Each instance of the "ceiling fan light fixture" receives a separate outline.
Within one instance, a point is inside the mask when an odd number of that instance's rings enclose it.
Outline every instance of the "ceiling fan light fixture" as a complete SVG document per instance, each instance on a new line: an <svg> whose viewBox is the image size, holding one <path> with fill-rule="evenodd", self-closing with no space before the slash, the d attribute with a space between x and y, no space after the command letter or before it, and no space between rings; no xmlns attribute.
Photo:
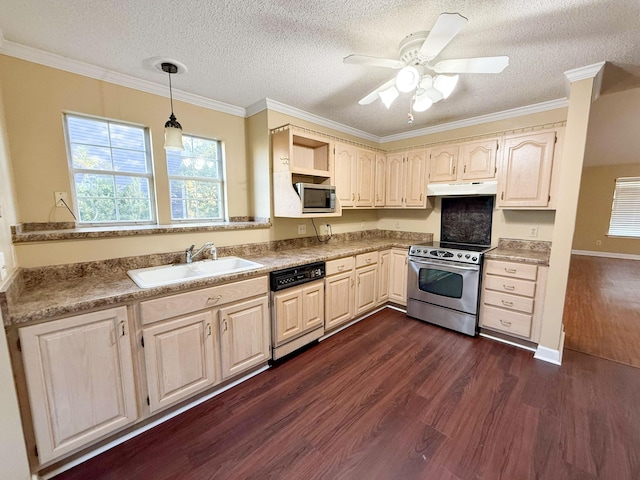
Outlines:
<svg viewBox="0 0 640 480"><path fill-rule="evenodd" d="M433 87L442 93L444 99L447 99L451 94L455 88L459 79L459 75L449 76L443 75L439 75L434 78Z"/></svg>
<svg viewBox="0 0 640 480"><path fill-rule="evenodd" d="M433 102L426 91L421 92L423 93L416 94L413 104L412 109L417 112L423 112L430 108L433 104Z"/></svg>
<svg viewBox="0 0 640 480"><path fill-rule="evenodd" d="M404 66L398 73L396 77L396 84L397 90L404 93L409 92L415 89L420 81L420 73L415 67L411 66Z"/></svg>
<svg viewBox="0 0 640 480"><path fill-rule="evenodd" d="M394 85L385 90L379 91L378 93L381 99L385 106L389 109L394 100L399 96L398 90Z"/></svg>

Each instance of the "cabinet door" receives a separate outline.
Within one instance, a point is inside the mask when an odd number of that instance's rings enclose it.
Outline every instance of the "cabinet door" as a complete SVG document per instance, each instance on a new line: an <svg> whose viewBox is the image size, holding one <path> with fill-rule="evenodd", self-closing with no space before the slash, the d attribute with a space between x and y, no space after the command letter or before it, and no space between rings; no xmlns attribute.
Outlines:
<svg viewBox="0 0 640 480"><path fill-rule="evenodd" d="M434 148L430 150L430 173L429 182L433 183L438 182L451 182L456 180L457 176L458 154L458 145L449 145L446 146Z"/></svg>
<svg viewBox="0 0 640 480"><path fill-rule="evenodd" d="M348 272L329 276L325 280L325 330L329 330L350 320L353 318L354 304L354 277L353 272Z"/></svg>
<svg viewBox="0 0 640 480"><path fill-rule="evenodd" d="M358 149L357 151L356 186L356 196L355 205L359 207L373 207L374 203L375 174L376 162L374 152L368 150Z"/></svg>
<svg viewBox="0 0 640 480"><path fill-rule="evenodd" d="M389 289L389 300L402 305L406 305L407 295L407 279L408 267L407 262L408 258L408 254L406 250L396 249L391 249L391 259Z"/></svg>
<svg viewBox="0 0 640 480"><path fill-rule="evenodd" d="M293 288L276 293L274 297L273 307L274 309L275 332L274 339L277 346L302 334L304 330L303 321L303 305L301 292L301 288Z"/></svg>
<svg viewBox="0 0 640 480"><path fill-rule="evenodd" d="M403 174L404 158L403 153L387 154L386 165L385 207L403 207L403 202L404 177Z"/></svg>
<svg viewBox="0 0 640 480"><path fill-rule="evenodd" d="M547 207L549 203L549 198L553 157L556 136L555 132L540 132L531 134L511 136L505 138L498 178L498 186L499 194L496 202L498 207Z"/></svg>
<svg viewBox="0 0 640 480"><path fill-rule="evenodd" d="M465 143L460 146L460 155L462 167L462 171L460 177L464 180L483 180L494 179L496 175L496 157L498 146L497 139L492 139Z"/></svg>
<svg viewBox="0 0 640 480"><path fill-rule="evenodd" d="M164 407L190 396L198 391L216 383L216 363L213 316L211 311L207 311L174 320L157 323L153 326L143 329L145 362L149 392L150 411L154 412Z"/></svg>
<svg viewBox="0 0 640 480"><path fill-rule="evenodd" d="M378 269L379 267L378 278L378 290L377 303L381 304L387 301L389 297L390 268L391 250L386 250L381 252L380 251Z"/></svg>
<svg viewBox="0 0 640 480"><path fill-rule="evenodd" d="M323 325L324 323L324 284L323 280L318 282L315 282L303 288L301 293L302 303L302 319L303 327L305 331L313 329Z"/></svg>
<svg viewBox="0 0 640 480"><path fill-rule="evenodd" d="M375 159L375 176L374 199L374 207L384 207L385 205L386 172L386 156L382 154L376 154Z"/></svg>
<svg viewBox="0 0 640 480"><path fill-rule="evenodd" d="M336 193L342 207L351 207L355 206L355 186L356 164L356 147L336 142L335 146L334 165Z"/></svg>
<svg viewBox="0 0 640 480"><path fill-rule="evenodd" d="M23 352L23 359L39 459L42 464L70 452L132 423L137 419L134 377L132 363L132 355L126 307L115 308L21 328L19 334Z"/></svg>
<svg viewBox="0 0 640 480"><path fill-rule="evenodd" d="M427 154L426 150L414 150L407 153L404 171L405 180L404 205L407 207L426 207L426 188Z"/></svg>
<svg viewBox="0 0 640 480"><path fill-rule="evenodd" d="M356 269L356 294L355 316L359 315L373 308L377 305L377 290L378 286L377 273L377 264L376 264Z"/></svg>
<svg viewBox="0 0 640 480"><path fill-rule="evenodd" d="M222 377L225 379L267 361L270 357L269 346L269 323L268 300L265 296L223 307L219 309Z"/></svg>

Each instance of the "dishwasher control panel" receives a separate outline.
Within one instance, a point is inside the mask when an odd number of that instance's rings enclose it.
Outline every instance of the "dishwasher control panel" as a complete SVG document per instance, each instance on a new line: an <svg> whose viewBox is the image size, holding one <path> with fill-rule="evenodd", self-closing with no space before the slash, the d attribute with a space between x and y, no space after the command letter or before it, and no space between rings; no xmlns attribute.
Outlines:
<svg viewBox="0 0 640 480"><path fill-rule="evenodd" d="M270 273L270 287L271 291L277 291L314 281L325 277L326 273L325 262L317 262L313 263L276 271Z"/></svg>

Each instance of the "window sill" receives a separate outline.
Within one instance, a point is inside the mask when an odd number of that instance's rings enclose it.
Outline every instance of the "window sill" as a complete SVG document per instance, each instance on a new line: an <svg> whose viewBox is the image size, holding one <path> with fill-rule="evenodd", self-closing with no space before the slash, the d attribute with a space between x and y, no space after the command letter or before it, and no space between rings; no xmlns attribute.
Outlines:
<svg viewBox="0 0 640 480"><path fill-rule="evenodd" d="M25 225L11 226L12 242L16 244L39 242L86 239L127 237L137 235L149 235L198 232L211 232L232 230L263 229L272 227L270 219L243 220L213 223L158 225L111 226L72 228L56 228L56 224L28 224L29 228ZM49 229L41 228L48 225Z"/></svg>

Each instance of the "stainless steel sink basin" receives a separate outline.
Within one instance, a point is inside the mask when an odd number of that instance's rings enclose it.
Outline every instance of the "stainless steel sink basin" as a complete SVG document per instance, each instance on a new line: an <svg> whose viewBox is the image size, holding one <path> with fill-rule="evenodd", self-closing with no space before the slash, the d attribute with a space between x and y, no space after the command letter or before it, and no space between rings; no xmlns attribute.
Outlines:
<svg viewBox="0 0 640 480"><path fill-rule="evenodd" d="M149 288L173 284L204 278L231 274L246 271L254 270L263 267L262 264L241 258L231 256L221 258L217 260L206 260L190 263L192 264L175 264L131 270L127 272L131 279L141 288Z"/></svg>

